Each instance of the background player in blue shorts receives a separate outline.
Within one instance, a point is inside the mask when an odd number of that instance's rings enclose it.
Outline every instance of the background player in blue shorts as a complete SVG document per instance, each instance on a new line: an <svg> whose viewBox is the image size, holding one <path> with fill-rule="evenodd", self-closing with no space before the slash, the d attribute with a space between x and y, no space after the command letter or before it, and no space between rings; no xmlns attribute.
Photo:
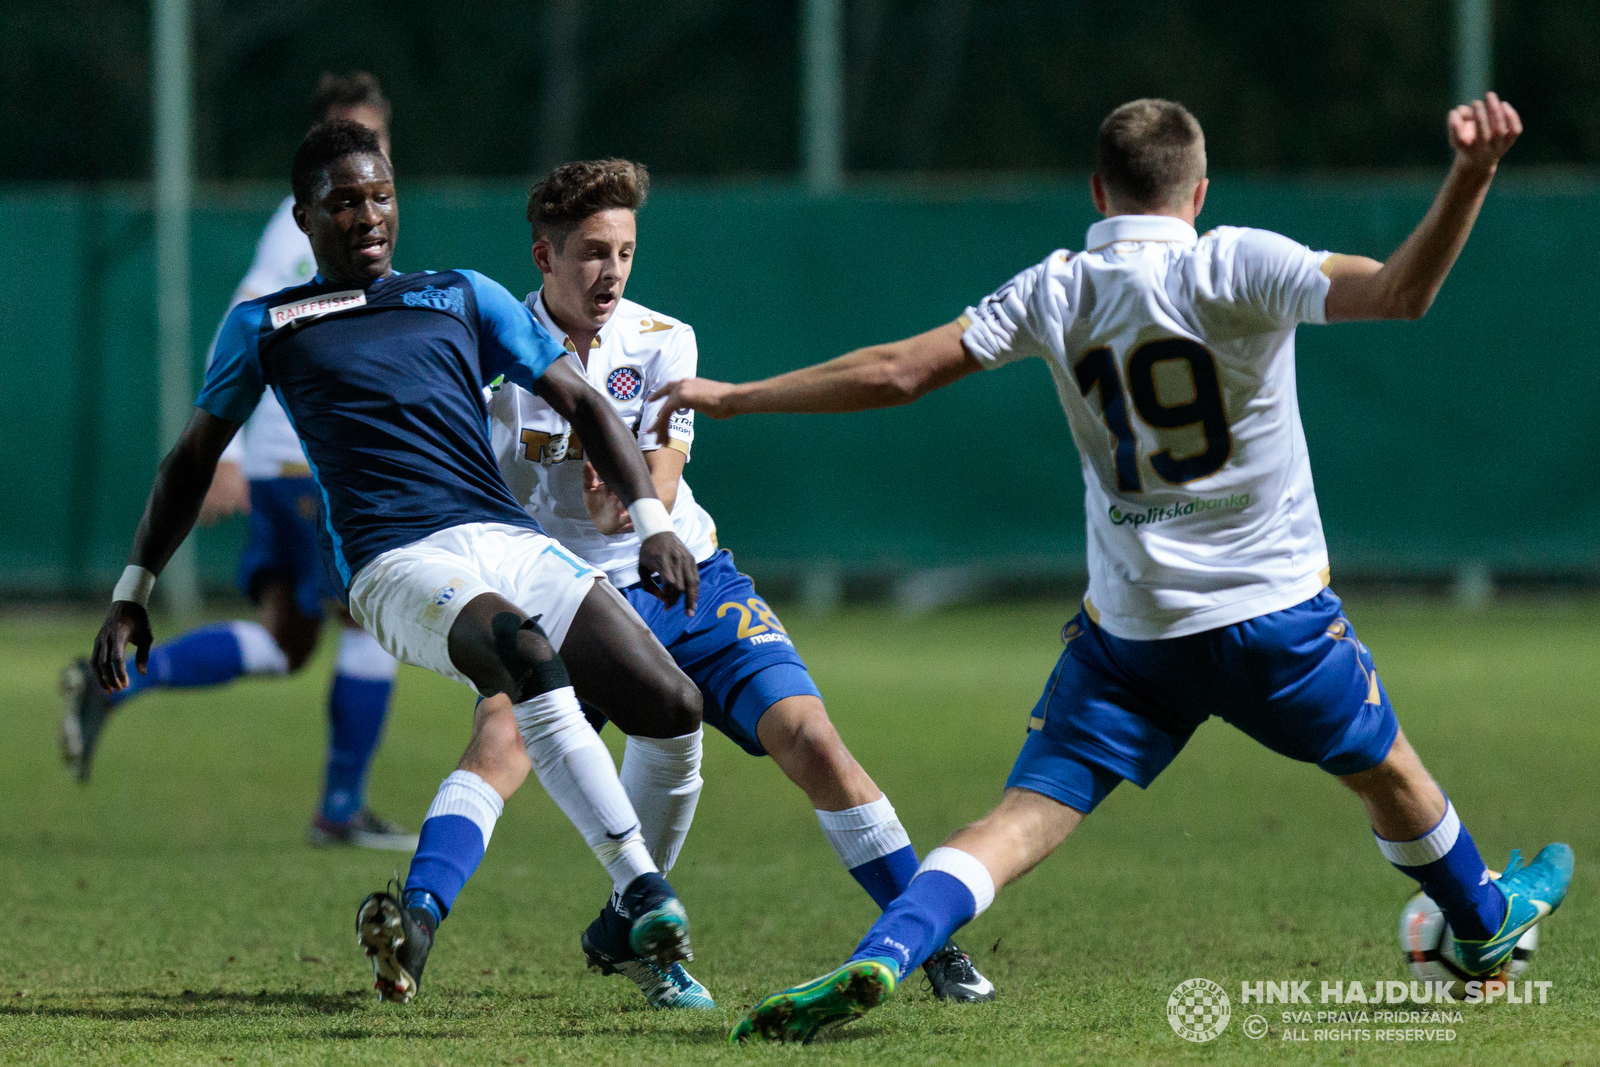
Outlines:
<svg viewBox="0 0 1600 1067"><path fill-rule="evenodd" d="M134 675L128 689L108 695L90 680L82 660L62 672L66 706L61 727L61 752L79 781L87 781L100 735L110 713L150 690L224 685L243 677L274 678L298 672L310 661L320 639L326 603L339 597L323 566L317 544L321 504L300 442L276 398L268 392L223 455L198 520L203 526L240 511L248 514L248 539L238 563L238 588L260 607L257 619L210 624L176 636L151 650L149 673ZM398 663L338 607L333 610L342 627L328 698L329 735L322 797L308 829L308 842L316 846L347 844L411 851L417 836L366 808L367 776L387 715ZM250 269L233 294L228 308L310 280L316 271L311 244L293 220L291 195L279 205L261 236ZM348 119L373 130L388 153L390 105L372 74L322 74L311 107L317 121Z"/></svg>
<svg viewBox="0 0 1600 1067"><path fill-rule="evenodd" d="M733 1039L804 1040L881 1002L904 973L990 904L996 891L1046 858L1122 779L1146 787L1210 715L1222 717L1268 747L1340 777L1365 803L1381 853L1436 900L1455 935L1462 968L1477 976L1498 973L1521 936L1563 901L1574 868L1571 848L1553 843L1524 867L1518 854L1496 882L1457 813L1402 734L1373 662L1333 594L1295 385L1294 336L1299 323L1419 318L1431 304L1471 231L1500 159L1522 130L1515 111L1491 95L1447 117L1455 160L1429 214L1387 262L1316 252L1272 232L1231 227L1195 232L1207 187L1204 136L1192 115L1171 101L1137 100L1114 110L1101 126L1092 195L1104 219L1089 229L1082 252L1062 250L1021 273L949 326L747 386L687 380L662 391L665 402L721 416L751 411L838 412L901 404L974 372L1032 356L1048 361L1080 456L1085 486L1090 581L1082 612L1063 629L1064 650L1031 717L1028 735L999 806L930 853L909 889L887 909L845 965L817 980L767 997L735 1028Z"/></svg>
<svg viewBox="0 0 1600 1067"><path fill-rule="evenodd" d="M704 718L751 755L769 755L810 798L823 831L841 861L881 908L900 894L917 868L917 857L892 805L851 754L830 722L818 689L782 624L717 540L714 524L682 477L694 437L692 412L668 413L666 427L654 427L662 408L646 399L658 385L696 373L698 347L689 325L623 298L636 248L636 214L646 197L648 177L642 165L622 160L572 162L555 170L531 190L527 212L543 286L525 302L544 327L564 344L568 359L636 431L658 493L670 510L673 526L699 563L702 608L691 616L680 606L664 604L639 584L639 542L625 509L595 473L568 421L535 395L514 385L501 386L490 403L495 448L507 485L545 529L588 563L604 569L703 694ZM659 866L669 870L690 824L700 790L700 778L676 779L665 771L671 756L658 740L629 737L621 774ZM681 968L657 969L626 950L626 922L612 901L583 936L583 948L592 966L606 973L626 973L657 1006L711 1006L710 995ZM936 946L925 967L936 996L963 1001L993 1000L994 989L956 945ZM586 700L606 679L574 675L577 692ZM699 734L672 742L700 745Z"/></svg>

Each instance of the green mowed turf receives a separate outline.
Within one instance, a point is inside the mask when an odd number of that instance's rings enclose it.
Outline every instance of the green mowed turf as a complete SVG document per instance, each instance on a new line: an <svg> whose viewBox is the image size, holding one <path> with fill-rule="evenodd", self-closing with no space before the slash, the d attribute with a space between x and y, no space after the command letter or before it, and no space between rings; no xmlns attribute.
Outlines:
<svg viewBox="0 0 1600 1067"><path fill-rule="evenodd" d="M729 1048L726 1031L757 996L820 974L847 956L876 911L834 859L803 796L770 765L710 736L698 822L673 877L693 915L697 974L719 999L717 1012L673 1015L648 1011L629 983L585 972L577 936L605 899L608 883L579 838L533 782L507 805L484 863L443 928L420 997L409 1009L377 1004L352 932L355 903L406 864L403 855L308 849L302 841L320 778L328 652L298 678L141 699L111 722L89 787L70 783L54 750L57 668L88 647L96 620L82 615L14 614L0 622L6 670L0 676L0 850L7 892L0 929L0 1060L36 1063L918 1063L1600 1063L1596 728L1600 681L1600 605L1516 602L1479 615L1446 608L1359 602L1350 610L1413 739L1493 865L1561 838L1579 851L1571 901L1547 923L1532 977L1554 982L1548 1005L1463 1007L1451 1042L1377 1042L1383 1021L1338 1025L1357 1034L1319 1040L1328 1024L1285 1024L1281 1007L1240 1004L1241 982L1301 980L1371 983L1405 978L1394 927L1411 884L1380 859L1357 801L1319 771L1275 757L1220 723L1209 724L1150 791L1123 785L1047 863L1012 887L959 938L1001 990L992 1006L940 1006L914 975L884 1008L806 1048ZM850 746L888 793L921 850L994 803L1055 655L1065 605L966 609L909 619L874 609L787 619ZM406 667L371 786L376 809L415 826L466 740L472 700L466 689ZM1208 1045L1180 1041L1164 1017L1168 993L1193 976L1218 981L1233 998L1234 1023ZM1244 1015L1260 1011L1270 1028L1259 1041L1242 1034Z"/></svg>

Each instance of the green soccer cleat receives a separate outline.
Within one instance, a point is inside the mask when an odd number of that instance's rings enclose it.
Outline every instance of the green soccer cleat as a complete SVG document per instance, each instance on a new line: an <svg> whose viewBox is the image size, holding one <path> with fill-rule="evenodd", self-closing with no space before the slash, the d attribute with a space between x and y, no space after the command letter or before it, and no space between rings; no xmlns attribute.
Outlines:
<svg viewBox="0 0 1600 1067"><path fill-rule="evenodd" d="M824 1028L844 1024L862 1015L888 998L897 984L898 967L894 960L873 958L851 962L808 983L770 995L755 1005L747 1016L736 1025L730 1035L730 1042L735 1044L750 1040L781 1042L809 1042Z"/></svg>
<svg viewBox="0 0 1600 1067"><path fill-rule="evenodd" d="M1459 966L1469 974L1477 976L1498 974L1510 959L1518 941L1527 931L1560 906L1568 890L1574 869L1574 851L1565 843L1554 843L1541 850L1531 864L1523 865L1519 850L1513 850L1505 873L1492 883L1506 898L1507 908L1504 921L1494 936L1486 941L1454 940L1454 953Z"/></svg>

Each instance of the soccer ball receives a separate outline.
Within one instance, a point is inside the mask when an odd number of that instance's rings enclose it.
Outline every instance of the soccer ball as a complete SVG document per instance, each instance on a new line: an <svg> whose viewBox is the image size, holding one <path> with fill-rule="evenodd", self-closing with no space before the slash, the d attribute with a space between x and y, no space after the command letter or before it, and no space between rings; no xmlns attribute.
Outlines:
<svg viewBox="0 0 1600 1067"><path fill-rule="evenodd" d="M1455 949L1455 940L1438 905L1423 892L1417 892L1407 903L1400 918L1399 935L1401 946L1412 973L1419 980L1432 983L1445 983L1446 994L1453 1000L1465 999L1464 984L1474 978L1461 967ZM1538 943L1538 927L1534 926L1521 936L1507 962L1497 974L1476 979L1483 982L1509 982L1522 976L1527 970Z"/></svg>

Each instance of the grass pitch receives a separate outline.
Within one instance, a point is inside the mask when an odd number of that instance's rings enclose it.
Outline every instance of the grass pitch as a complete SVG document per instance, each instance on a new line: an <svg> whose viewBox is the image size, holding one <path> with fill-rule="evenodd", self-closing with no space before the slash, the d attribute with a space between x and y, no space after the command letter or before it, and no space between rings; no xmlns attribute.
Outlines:
<svg viewBox="0 0 1600 1067"><path fill-rule="evenodd" d="M111 722L88 788L70 783L54 752L55 672L88 649L97 618L29 613L1 619L0 849L6 893L0 930L0 1061L36 1063L441 1063L1268 1063L1583 1064L1600 1062L1596 701L1600 699L1600 605L1511 603L1474 616L1444 608L1358 602L1350 609L1415 744L1456 803L1492 866L1561 838L1579 852L1570 902L1546 925L1533 977L1555 983L1548 1005L1463 1007L1451 1041L1378 1042L1384 1022L1335 1024L1355 1036L1317 1037L1329 1024L1283 1022L1282 1007L1239 1004L1242 981L1338 981L1406 979L1393 929L1410 884L1379 857L1356 800L1318 771L1274 756L1215 721L1147 793L1124 784L1062 849L959 936L1001 992L993 1006L937 1005L914 975L882 1010L806 1048L729 1048L727 1030L757 996L817 975L844 959L875 913L833 857L803 796L771 766L712 736L697 824L673 877L693 915L697 974L720 1003L716 1013L654 1013L627 982L586 973L577 936L606 897L606 880L576 834L532 781L507 807L485 861L442 930L419 998L409 1009L377 1004L353 934L354 906L407 858L363 851L314 852L302 843L320 777L327 655L296 678L208 692L148 695ZM921 851L994 803L1059 645L1064 605L960 610L907 620L879 610L787 619L847 742L891 797ZM472 699L465 689L407 667L372 781L372 805L414 827L466 741ZM1233 1023L1207 1045L1179 1040L1164 1017L1168 993L1193 976L1218 981L1233 999ZM1245 1015L1260 1012L1270 1029L1257 1041L1242 1033Z"/></svg>

